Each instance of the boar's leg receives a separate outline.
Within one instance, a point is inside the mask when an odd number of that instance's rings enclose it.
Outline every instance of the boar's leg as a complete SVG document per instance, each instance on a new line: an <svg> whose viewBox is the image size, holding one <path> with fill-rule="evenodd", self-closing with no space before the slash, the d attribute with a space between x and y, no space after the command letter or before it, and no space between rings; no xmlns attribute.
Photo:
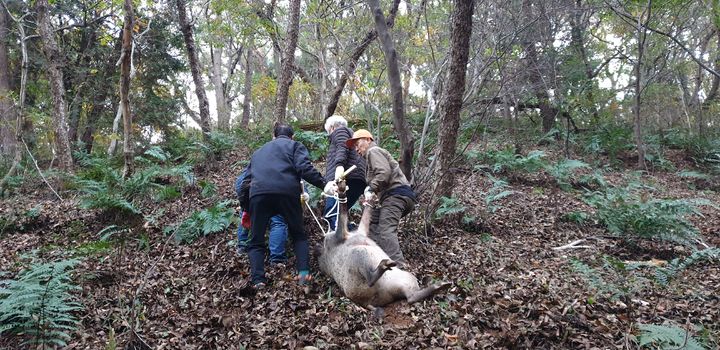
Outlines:
<svg viewBox="0 0 720 350"><path fill-rule="evenodd" d="M436 294L441 292L447 289L451 286L451 283L441 283L432 285L420 290L416 291L407 297L407 302L411 304L425 299Z"/></svg>
<svg viewBox="0 0 720 350"><path fill-rule="evenodd" d="M381 278L384 273L397 265L397 263L389 259L383 259L376 268L372 269L367 269L365 276L368 282L368 287L373 287L376 282Z"/></svg>

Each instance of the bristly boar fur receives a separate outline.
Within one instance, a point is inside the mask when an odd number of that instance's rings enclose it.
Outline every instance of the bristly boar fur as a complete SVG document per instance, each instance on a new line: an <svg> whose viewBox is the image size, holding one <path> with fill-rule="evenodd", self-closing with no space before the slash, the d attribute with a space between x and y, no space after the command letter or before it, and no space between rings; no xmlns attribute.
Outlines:
<svg viewBox="0 0 720 350"><path fill-rule="evenodd" d="M409 303L420 301L446 289L451 284L447 283L435 284L424 288L420 287L416 278L412 274L397 267L395 262L371 239L367 236L372 211L372 207L364 207L361 222L357 230L348 233L347 226L347 205L345 199L345 186L344 179L339 179L338 184L338 202L339 207L336 225L336 231L326 234L318 259L321 270L327 275L333 278L347 297L355 303L367 309L384 306L399 300L405 300Z"/></svg>

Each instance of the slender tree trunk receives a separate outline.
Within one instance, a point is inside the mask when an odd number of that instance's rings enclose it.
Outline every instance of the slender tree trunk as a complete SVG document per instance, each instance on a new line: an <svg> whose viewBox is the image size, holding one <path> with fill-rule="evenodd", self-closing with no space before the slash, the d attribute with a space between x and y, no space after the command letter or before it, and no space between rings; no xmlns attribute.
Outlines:
<svg viewBox="0 0 720 350"><path fill-rule="evenodd" d="M15 138L15 116L13 112L13 101L11 96L10 77L9 73L7 39L9 38L9 25L8 14L3 6L0 10L0 154L1 158L8 158L14 154L17 146Z"/></svg>
<svg viewBox="0 0 720 350"><path fill-rule="evenodd" d="M647 8L643 12L638 18L637 34L638 50L637 61L634 68L635 72L635 80L634 84L635 92L633 113L634 111L634 133L638 155L638 167L647 171L645 160L645 153L641 127L642 127L641 110L641 100L642 86L641 88L642 62L645 48L646 36L647 32L642 22L645 15L645 25L648 23L651 16L651 10L652 0L648 0Z"/></svg>
<svg viewBox="0 0 720 350"><path fill-rule="evenodd" d="M582 0L576 0L574 12L570 23L571 27L571 43L576 53L582 62L585 69L585 74L586 80L584 83L585 95L587 99L587 103L590 107L592 115L592 119L594 123L599 123L599 118L598 111L595 103L593 91L594 87L593 82L594 77L593 68L590 64L585 46L584 34L586 26L582 18L583 16Z"/></svg>
<svg viewBox="0 0 720 350"><path fill-rule="evenodd" d="M439 197L450 197L453 191L454 183L454 174L452 170L453 162L456 156L457 135L458 131L463 97L465 89L467 62L468 64L470 39L472 31L472 18L474 10L474 0L454 0L455 6L451 24L450 63L448 75L440 108L441 109L438 140L440 147L438 154L439 166L438 182L436 186L435 195Z"/></svg>
<svg viewBox="0 0 720 350"><path fill-rule="evenodd" d="M281 75L279 80L275 106L275 117L278 122L285 122L286 116L286 110L290 85L293 77L294 65L294 55L297 45L299 30L300 0L290 0L289 19L287 34L287 40L282 59L282 68Z"/></svg>
<svg viewBox="0 0 720 350"><path fill-rule="evenodd" d="M250 117L250 106L252 99L252 81L253 75L251 63L252 61L252 54L250 50L247 50L246 56L246 60L244 76L243 101L243 112L241 121L241 125L243 128L247 128L249 123Z"/></svg>
<svg viewBox="0 0 720 350"><path fill-rule="evenodd" d="M23 19L19 19L12 17L5 6L5 3L0 1L4 7L0 11L4 14L13 19L17 26L21 51L21 80L20 85L18 107L15 116L15 126L14 130L15 142L13 162L9 170L0 182L0 190L4 190L11 176L15 175L22 159L23 147L19 146L23 143L23 134L26 130L24 115L24 107L26 94L28 70L29 64L27 45L28 36L26 34L22 23Z"/></svg>
<svg viewBox="0 0 720 350"><path fill-rule="evenodd" d="M123 117L123 127L124 131L123 144L124 166L123 175L127 179L134 171L134 164L133 159L134 155L132 135L132 116L130 106L129 95L131 68L130 70L132 56L131 52L132 48L134 13L132 5L132 0L124 0L125 17L125 21L123 29L123 37L121 59L120 103L120 107Z"/></svg>
<svg viewBox="0 0 720 350"><path fill-rule="evenodd" d="M370 44L376 39L378 34L376 29L371 29L365 36L358 46L353 51L350 58L346 64L345 68L338 79L338 82L331 96L328 101L324 118L326 119L334 114L338 103L348 79L348 77L353 75L357 66L358 61ZM400 0L394 0L389 16L387 18L387 27L391 28L394 26L394 22L399 6Z"/></svg>
<svg viewBox="0 0 720 350"><path fill-rule="evenodd" d="M313 120L319 120L323 118L322 112L323 113L326 102L326 91L327 87L326 70L326 58L325 41L322 35L320 23L315 25L315 33L319 48L318 59L318 84L317 101L314 105L313 114Z"/></svg>
<svg viewBox="0 0 720 350"><path fill-rule="evenodd" d="M55 38L55 32L51 25L48 11L49 7L48 0L37 0L35 6L37 13L38 31L41 39L43 51L47 62L47 74L50 85L53 102L53 125L55 133L55 145L60 168L66 170L71 170L73 167L73 160L71 156L71 150L68 135L67 112L65 97L65 92L62 69L62 57Z"/></svg>
<svg viewBox="0 0 720 350"><path fill-rule="evenodd" d="M210 131L209 105L205 90L198 58L195 41L193 35L193 29L187 17L186 6L185 0L176 0L176 4L178 12L179 18L180 29L183 35L188 56L189 63L195 87L195 91L198 101L200 113L200 126L205 135Z"/></svg>
<svg viewBox="0 0 720 350"><path fill-rule="evenodd" d="M393 106L393 122L396 133L400 140L401 148L400 166L403 172L408 179L412 180L412 158L414 151L414 143L410 126L405 118L403 92L398 63L397 53L384 16L380 7L379 0L368 0L368 5L373 13L375 25L385 55L389 82L392 96Z"/></svg>
<svg viewBox="0 0 720 350"><path fill-rule="evenodd" d="M222 77L222 66L223 48L221 47L215 48L211 46L210 50L212 65L212 71L211 78L215 92L216 107L218 118L218 129L223 130L229 129L230 117L230 110L228 104L228 100L226 95Z"/></svg>
<svg viewBox="0 0 720 350"><path fill-rule="evenodd" d="M551 104L547 86L542 76L542 67L537 50L535 46L536 41L532 36L536 34L530 29L525 35L523 44L527 57L528 64L526 68L530 84L538 103L542 119L542 129L544 133L548 132L555 126L555 119L558 114L558 109ZM531 4L531 0L524 0L522 5L525 19L528 23L534 21Z"/></svg>

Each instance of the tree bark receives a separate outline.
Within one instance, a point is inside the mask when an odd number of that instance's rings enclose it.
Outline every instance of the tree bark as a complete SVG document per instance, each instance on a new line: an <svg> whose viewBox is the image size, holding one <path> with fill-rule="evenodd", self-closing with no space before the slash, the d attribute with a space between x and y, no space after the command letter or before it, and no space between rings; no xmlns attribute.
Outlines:
<svg viewBox="0 0 720 350"><path fill-rule="evenodd" d="M221 47L215 48L211 46L210 50L212 65L212 71L211 78L215 92L216 107L218 118L218 129L223 130L228 130L230 122L230 109L228 103L228 99L226 95L222 77L222 66L223 48Z"/></svg>
<svg viewBox="0 0 720 350"><path fill-rule="evenodd" d="M134 165L133 158L134 156L132 134L132 118L129 97L130 80L131 68L130 70L132 56L131 52L132 48L134 13L132 5L132 0L124 0L125 17L123 31L123 35L121 59L120 99L120 108L122 112L123 120L123 148L124 162L123 177L128 178L134 171Z"/></svg>
<svg viewBox="0 0 720 350"><path fill-rule="evenodd" d="M275 106L275 116L277 122L285 122L286 116L286 110L290 85L293 77L294 65L294 54L297 45L299 30L300 0L289 0L290 7L288 29L285 50L281 59L282 65L281 75L279 80Z"/></svg>
<svg viewBox="0 0 720 350"><path fill-rule="evenodd" d="M349 77L353 75L357 66L358 61L368 47L377 37L377 30L372 28L365 36L358 46L353 51L340 77L331 97L328 101L324 118L325 120L334 114L338 103ZM386 23L388 28L392 28L394 26L394 22L399 6L400 0L394 0Z"/></svg>
<svg viewBox="0 0 720 350"><path fill-rule="evenodd" d="M246 60L244 76L243 101L243 112L241 121L241 125L243 128L247 128L249 123L250 115L250 106L252 99L252 78L253 76L251 64L252 58L252 54L250 50L247 50L246 56Z"/></svg>
<svg viewBox="0 0 720 350"><path fill-rule="evenodd" d="M583 85L585 95L587 99L587 103L590 107L592 115L593 122L597 124L599 121L599 114L595 103L593 91L594 86L593 85L594 74L592 66L590 64L585 46L585 42L584 37L586 28L586 24L583 18L582 0L576 0L573 14L570 22L571 30L571 45L582 62L583 63L586 80Z"/></svg>
<svg viewBox="0 0 720 350"><path fill-rule="evenodd" d="M395 131L400 141L401 149L400 166L408 180L412 180L412 158L414 151L414 147L412 133L409 124L405 118L403 92L398 63L397 53L384 16L378 0L368 0L368 4L373 14L375 25L385 56L393 104L393 123Z"/></svg>
<svg viewBox="0 0 720 350"><path fill-rule="evenodd" d="M71 150L68 135L67 113L62 68L62 59L55 37L55 32L51 25L48 10L49 7L48 0L36 0L35 7L37 13L38 31L41 39L43 52L47 62L47 74L50 85L53 102L53 124L55 136L56 155L59 161L59 168L70 171L73 167L73 160L71 156Z"/></svg>
<svg viewBox="0 0 720 350"><path fill-rule="evenodd" d="M178 12L179 18L180 29L183 35L188 56L189 63L195 87L195 92L198 100L200 116L200 126L203 133L207 134L210 130L209 104L204 87L204 83L200 72L200 68L195 41L193 35L193 29L187 17L185 0L176 0L176 4Z"/></svg>
<svg viewBox="0 0 720 350"><path fill-rule="evenodd" d="M454 174L452 168L456 155L457 136L459 127L460 114L465 87L467 66L469 55L469 44L472 31L472 18L474 10L474 0L455 0L455 6L451 26L450 61L449 70L442 101L440 107L441 111L440 115L439 132L438 140L440 147L438 154L439 166L438 182L435 191L436 196L452 197L454 184Z"/></svg>
<svg viewBox="0 0 720 350"><path fill-rule="evenodd" d="M555 126L555 118L559 113L558 109L551 104L547 87L543 79L542 72L542 67L537 50L535 46L536 40L530 36L536 33L529 29L528 32L524 37L523 44L528 62L527 67L528 78L533 92L538 102L542 120L542 129L544 133L548 132ZM524 0L522 6L526 22L530 23L534 20L533 17L530 0Z"/></svg>
<svg viewBox="0 0 720 350"><path fill-rule="evenodd" d="M6 43L9 36L9 25L8 14L3 6L0 10L0 155L4 158L14 155L17 146L14 133L15 116L13 112L13 101L11 93L8 58L8 49Z"/></svg>
<svg viewBox="0 0 720 350"><path fill-rule="evenodd" d="M637 36L638 50L637 61L634 68L635 72L635 80L634 85L635 91L633 112L634 116L634 133L638 155L638 167L641 169L647 170L645 159L645 152L641 128L642 124L641 113L641 95L642 91L641 80L641 69L647 35L646 27L642 24L643 18L645 15L645 26L649 22L651 15L652 0L648 0L647 7L637 19Z"/></svg>

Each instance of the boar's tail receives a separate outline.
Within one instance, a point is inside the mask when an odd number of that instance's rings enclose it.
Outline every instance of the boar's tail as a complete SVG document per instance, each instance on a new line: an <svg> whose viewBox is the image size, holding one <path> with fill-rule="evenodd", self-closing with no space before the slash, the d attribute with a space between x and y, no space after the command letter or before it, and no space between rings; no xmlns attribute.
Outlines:
<svg viewBox="0 0 720 350"><path fill-rule="evenodd" d="M411 304L416 302L421 301L429 297L444 291L448 289L451 285L451 283L440 283L429 286L414 293L407 298L407 302Z"/></svg>

